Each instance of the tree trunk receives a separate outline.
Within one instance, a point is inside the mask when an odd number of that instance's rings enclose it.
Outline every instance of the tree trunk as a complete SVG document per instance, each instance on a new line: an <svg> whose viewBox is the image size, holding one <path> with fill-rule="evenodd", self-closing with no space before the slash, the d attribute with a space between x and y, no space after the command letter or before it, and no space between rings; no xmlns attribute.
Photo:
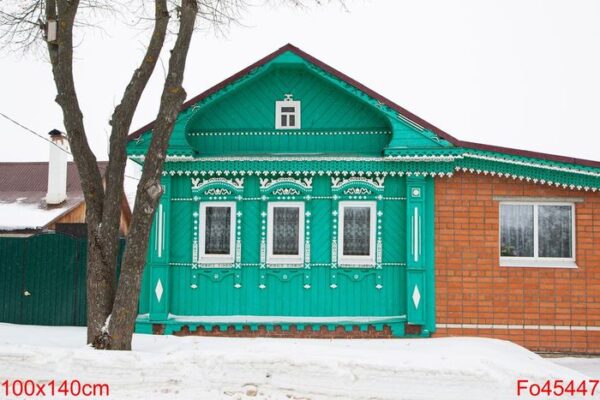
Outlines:
<svg viewBox="0 0 600 400"><path fill-rule="evenodd" d="M165 40L169 18L166 0L155 0L155 24L153 33L145 55L140 66L134 73L126 89L121 102L115 109L111 122L112 128L110 143L109 163L105 172L104 184L94 155L89 146L73 78L73 29L79 5L79 0L46 0L46 20L58 20L57 42L48 43L48 47L57 94L56 101L62 109L64 123L74 159L78 169L86 204L86 221L88 225L87 268L87 343L103 346L101 341L96 342L112 310L116 287L116 265L119 248L119 233L124 169L126 164L126 142L132 119L144 89L156 65Z"/></svg>
<svg viewBox="0 0 600 400"><path fill-rule="evenodd" d="M141 179L138 188L135 207L129 233L110 324L111 348L117 350L130 350L135 321L137 315L141 278L145 264L149 234L155 211L162 189L160 182L165 157L170 137L181 106L186 96L182 83L186 60L198 10L196 0L182 0L179 31L176 42L170 56L169 67L153 132L152 140L146 156Z"/></svg>
<svg viewBox="0 0 600 400"><path fill-rule="evenodd" d="M88 330L87 342L91 343L94 337L90 334L97 326L101 327L111 310L109 297L113 295L115 284L114 280L106 270L111 268L102 252L103 248L99 223L102 215L102 204L104 192L101 175L97 165L96 159L88 144L83 119L83 115L79 106L73 78L73 27L79 4L78 0L48 0L46 4L46 20L59 20L57 36L57 42L47 44L52 66L53 75L57 90L56 101L62 109L65 128L74 159L77 165L86 204L86 220L88 224L88 274L87 278ZM108 292L112 287L112 293Z"/></svg>
<svg viewBox="0 0 600 400"><path fill-rule="evenodd" d="M116 288L116 267L119 250L119 233L123 190L124 172L127 159L126 154L127 136L129 132L132 119L142 94L153 72L163 47L168 27L169 17L166 0L155 0L155 22L153 34L141 64L134 72L126 89L120 104L115 108L111 121L112 129L110 139L109 160L105 173L105 193L102 207L103 211L99 229L97 244L103 257L100 264L93 265L88 263L88 270L92 272L88 281L88 300L95 300L99 304L88 307L88 311L93 313L88 320L88 342L92 339L96 348L110 347L110 338L106 338L102 329L105 325L105 321L112 311ZM99 318L103 318L102 325L95 323ZM106 299L108 307L103 306Z"/></svg>
<svg viewBox="0 0 600 400"><path fill-rule="evenodd" d="M87 277L86 281L87 289L86 293L87 301L87 344L93 344L96 348L95 340L105 323L112 310L116 284L116 273L115 268L116 258L111 264L110 260L103 257L106 249L105 243L101 239L95 226L88 221L87 267Z"/></svg>

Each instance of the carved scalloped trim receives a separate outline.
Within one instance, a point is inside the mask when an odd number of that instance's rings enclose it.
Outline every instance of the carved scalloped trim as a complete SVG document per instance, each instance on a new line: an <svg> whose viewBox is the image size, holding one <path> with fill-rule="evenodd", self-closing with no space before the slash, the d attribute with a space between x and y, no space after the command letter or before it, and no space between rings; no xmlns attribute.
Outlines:
<svg viewBox="0 0 600 400"><path fill-rule="evenodd" d="M203 181L202 178L191 178L192 190L201 190L207 186L213 184L223 184L231 186L238 190L243 190L244 178L234 178L230 179L219 177L214 178L210 178Z"/></svg>
<svg viewBox="0 0 600 400"><path fill-rule="evenodd" d="M338 177L332 177L332 188L339 189L345 186L360 183L364 183L372 186L378 189L382 189L384 187L384 183L385 177L383 176L376 176L372 178L363 177L359 176L353 176L345 179Z"/></svg>

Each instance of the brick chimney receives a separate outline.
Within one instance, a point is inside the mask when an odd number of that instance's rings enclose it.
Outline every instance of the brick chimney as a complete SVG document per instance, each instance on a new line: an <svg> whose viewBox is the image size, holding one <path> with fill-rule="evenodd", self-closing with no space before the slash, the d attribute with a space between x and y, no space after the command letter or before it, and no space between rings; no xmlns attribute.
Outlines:
<svg viewBox="0 0 600 400"><path fill-rule="evenodd" d="M66 200L67 196L66 192L67 184L67 160L68 142L66 136L60 131L53 129L49 134L51 141L49 154L48 177L48 186L46 198L46 204L53 205L59 204Z"/></svg>

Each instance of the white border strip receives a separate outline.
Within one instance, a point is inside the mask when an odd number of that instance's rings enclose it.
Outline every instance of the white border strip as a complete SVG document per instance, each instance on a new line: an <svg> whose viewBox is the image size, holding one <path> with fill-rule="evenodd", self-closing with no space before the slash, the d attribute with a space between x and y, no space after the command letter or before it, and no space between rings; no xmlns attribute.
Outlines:
<svg viewBox="0 0 600 400"><path fill-rule="evenodd" d="M545 330L568 331L600 331L600 326L572 326L558 325L560 326L552 325L535 325L501 324L436 324L436 328L457 329L506 329L513 330L517 329L526 330Z"/></svg>
<svg viewBox="0 0 600 400"><path fill-rule="evenodd" d="M162 204L159 204L157 216L156 231L157 236L155 246L157 253L157 258L162 258L162 252L164 247L163 238L164 231L163 220L163 208Z"/></svg>
<svg viewBox="0 0 600 400"><path fill-rule="evenodd" d="M168 314L168 320L180 322L194 323L233 324L262 324L260 323L274 324L355 324L404 322L406 315L382 316L345 316L321 317L276 316L239 315L204 316L188 315L180 315ZM140 314L137 319L145 318L148 314Z"/></svg>
<svg viewBox="0 0 600 400"><path fill-rule="evenodd" d="M462 156L454 155L393 155L378 157L358 157L336 156L278 156L250 157L252 156L230 156L216 157L212 156L202 157L196 157L184 155L167 155L165 161L176 162L218 162L249 161L340 161L363 162L451 162ZM145 155L130 155L129 158L144 161Z"/></svg>

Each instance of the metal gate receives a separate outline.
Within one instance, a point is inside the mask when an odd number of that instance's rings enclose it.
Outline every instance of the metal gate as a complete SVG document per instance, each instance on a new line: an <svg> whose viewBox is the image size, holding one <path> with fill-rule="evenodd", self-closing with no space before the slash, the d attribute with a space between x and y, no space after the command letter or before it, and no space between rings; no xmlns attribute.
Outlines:
<svg viewBox="0 0 600 400"><path fill-rule="evenodd" d="M86 322L86 268L87 240L60 233L45 233L27 237L0 237L0 321L19 324L84 326ZM124 247L123 239L121 245L121 254Z"/></svg>

